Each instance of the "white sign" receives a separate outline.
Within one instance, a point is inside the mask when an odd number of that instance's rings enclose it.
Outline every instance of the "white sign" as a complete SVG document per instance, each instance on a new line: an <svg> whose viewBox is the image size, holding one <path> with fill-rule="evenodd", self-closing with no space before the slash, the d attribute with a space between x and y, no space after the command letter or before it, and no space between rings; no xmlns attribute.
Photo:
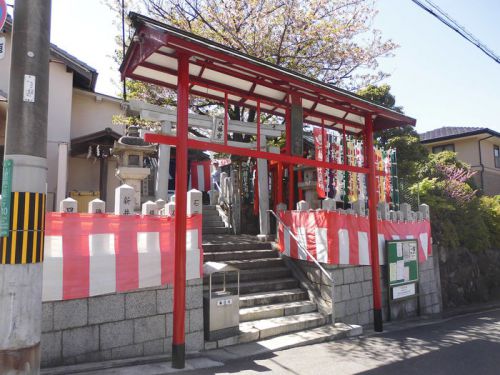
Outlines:
<svg viewBox="0 0 500 375"><path fill-rule="evenodd" d="M28 102L34 103L35 101L35 93L36 77L32 75L26 75L25 73L24 80L23 101Z"/></svg>
<svg viewBox="0 0 500 375"><path fill-rule="evenodd" d="M6 43L5 37L0 37L0 60L4 58L5 57L5 53Z"/></svg>
<svg viewBox="0 0 500 375"><path fill-rule="evenodd" d="M410 296L415 295L416 292L415 287L415 283L410 283L412 284L407 284L399 286L393 287L392 292L393 290L393 300L394 300Z"/></svg>

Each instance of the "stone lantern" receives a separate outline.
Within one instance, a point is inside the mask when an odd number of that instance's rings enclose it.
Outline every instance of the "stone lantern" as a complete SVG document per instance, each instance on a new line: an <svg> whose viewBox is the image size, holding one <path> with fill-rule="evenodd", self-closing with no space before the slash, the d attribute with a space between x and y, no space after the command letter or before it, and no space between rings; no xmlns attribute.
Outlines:
<svg viewBox="0 0 500 375"><path fill-rule="evenodd" d="M128 126L127 135L123 136L117 141L115 141L112 154L118 158L118 167L115 174L123 183L133 187L135 194L135 210L140 210L141 204L141 185L143 180L148 177L150 173L150 169L144 166L143 161L145 156L152 154L156 152L156 146L146 142L139 136L139 128L136 126Z"/></svg>

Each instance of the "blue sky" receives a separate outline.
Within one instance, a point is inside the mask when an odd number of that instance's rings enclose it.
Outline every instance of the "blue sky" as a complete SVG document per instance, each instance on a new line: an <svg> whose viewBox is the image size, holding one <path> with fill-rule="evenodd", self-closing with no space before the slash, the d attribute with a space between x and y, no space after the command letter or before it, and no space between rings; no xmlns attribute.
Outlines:
<svg viewBox="0 0 500 375"><path fill-rule="evenodd" d="M392 39L400 45L393 57L380 60L381 69L392 74L385 82L390 84L398 104L404 107L405 113L417 119L417 130L420 132L443 126L483 126L500 131L500 65L409 0L378 0L377 5L379 12L375 20L375 27L381 30L384 37ZM100 0L53 0L51 41L97 69L99 73L97 91L115 96L120 91L118 69L111 57L116 46L114 38L119 32L114 16ZM500 35L498 24L500 13L500 0L433 0L438 5L498 54L500 54Z"/></svg>

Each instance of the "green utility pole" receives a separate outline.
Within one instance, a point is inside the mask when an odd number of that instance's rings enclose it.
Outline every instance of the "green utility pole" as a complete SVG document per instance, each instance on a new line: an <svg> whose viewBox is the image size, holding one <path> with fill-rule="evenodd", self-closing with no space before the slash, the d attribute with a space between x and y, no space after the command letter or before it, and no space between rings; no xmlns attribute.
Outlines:
<svg viewBox="0 0 500 375"><path fill-rule="evenodd" d="M42 272L47 164L46 157L49 72L51 0L16 0L14 10L10 80L5 147L5 156L4 165L11 165L11 180L3 194L1 213L9 216L8 232L4 231L5 237L1 237L0 252L0 374L40 374L40 350L42 303Z"/></svg>

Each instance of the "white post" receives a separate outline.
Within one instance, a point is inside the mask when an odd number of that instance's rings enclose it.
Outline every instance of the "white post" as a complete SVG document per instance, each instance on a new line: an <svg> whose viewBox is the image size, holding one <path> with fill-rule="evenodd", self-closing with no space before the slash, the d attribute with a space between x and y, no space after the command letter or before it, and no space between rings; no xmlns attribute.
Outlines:
<svg viewBox="0 0 500 375"><path fill-rule="evenodd" d="M429 206L426 204L422 204L420 205L419 206L419 212L421 212L424 220L430 220L430 215Z"/></svg>
<svg viewBox="0 0 500 375"><path fill-rule="evenodd" d="M155 202L150 201L146 201L148 202L143 203L142 208L142 215L158 215L158 208Z"/></svg>
<svg viewBox="0 0 500 375"><path fill-rule="evenodd" d="M56 202L60 202L66 198L67 177L68 161L68 143L59 143L58 148L58 156L57 179L57 185L56 198Z"/></svg>
<svg viewBox="0 0 500 375"><path fill-rule="evenodd" d="M187 209L186 213L187 215L200 214L202 213L202 192L195 189L192 189L188 191L187 196Z"/></svg>
<svg viewBox="0 0 500 375"><path fill-rule="evenodd" d="M388 203L384 202L379 202L378 205L378 210L380 213L380 218L383 220L390 220L389 205Z"/></svg>
<svg viewBox="0 0 500 375"><path fill-rule="evenodd" d="M114 215L130 215L134 214L135 200L135 192L134 188L128 185L124 184L115 189L115 208Z"/></svg>
<svg viewBox="0 0 500 375"><path fill-rule="evenodd" d="M162 199L157 199L155 202L156 205L158 210L160 210L164 208L166 204L166 201Z"/></svg>
<svg viewBox="0 0 500 375"><path fill-rule="evenodd" d="M192 229L186 231L186 280L195 279L200 278L200 260L199 237L202 234L196 229ZM186 214L189 216L195 214L202 214L202 192L192 188L187 194L187 205Z"/></svg>
<svg viewBox="0 0 500 375"><path fill-rule="evenodd" d="M166 204L164 209L163 209L166 216L173 217L175 214L175 202L170 202Z"/></svg>
<svg viewBox="0 0 500 375"><path fill-rule="evenodd" d="M64 199L60 202L59 211L65 213L76 213L78 212L77 205L77 201L71 198L68 198Z"/></svg>
<svg viewBox="0 0 500 375"><path fill-rule="evenodd" d="M297 201L296 208L299 211L306 211L310 209L310 206L308 202L304 200L302 200L298 202Z"/></svg>
<svg viewBox="0 0 500 375"><path fill-rule="evenodd" d="M400 212L402 212L403 218L403 220L410 221L411 219L411 205L407 203L401 203L400 206Z"/></svg>
<svg viewBox="0 0 500 375"><path fill-rule="evenodd" d="M269 216L268 212L269 208L269 192L268 169L268 161L265 159L257 159L258 188L259 210L259 225L260 235L267 238L270 233ZM266 137L261 137L261 149L265 150L266 144Z"/></svg>
<svg viewBox="0 0 500 375"><path fill-rule="evenodd" d="M322 202L322 209L324 210L331 211L335 211L336 207L336 202L334 199L330 198L325 198Z"/></svg>
<svg viewBox="0 0 500 375"><path fill-rule="evenodd" d="M170 165L170 145L160 144L158 148L158 165L155 188L155 197L158 201L158 199L168 200L169 169ZM170 133L171 129L171 121L162 121L161 128L162 133Z"/></svg>
<svg viewBox="0 0 500 375"><path fill-rule="evenodd" d="M352 206L355 213L360 216L365 216L366 212L365 201L363 200L357 200L352 203Z"/></svg>
<svg viewBox="0 0 500 375"><path fill-rule="evenodd" d="M88 203L88 213L105 213L105 202L99 199L94 199Z"/></svg>

